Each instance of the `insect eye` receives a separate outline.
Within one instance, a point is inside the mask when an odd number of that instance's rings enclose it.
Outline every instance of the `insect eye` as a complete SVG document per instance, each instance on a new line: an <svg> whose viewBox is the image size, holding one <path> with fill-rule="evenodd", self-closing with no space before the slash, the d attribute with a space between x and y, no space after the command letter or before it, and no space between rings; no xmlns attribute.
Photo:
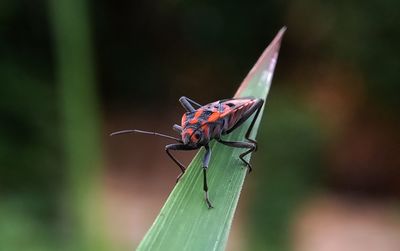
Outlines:
<svg viewBox="0 0 400 251"><path fill-rule="evenodd" d="M196 141L198 141L201 137L201 133L198 132L193 135L193 136Z"/></svg>

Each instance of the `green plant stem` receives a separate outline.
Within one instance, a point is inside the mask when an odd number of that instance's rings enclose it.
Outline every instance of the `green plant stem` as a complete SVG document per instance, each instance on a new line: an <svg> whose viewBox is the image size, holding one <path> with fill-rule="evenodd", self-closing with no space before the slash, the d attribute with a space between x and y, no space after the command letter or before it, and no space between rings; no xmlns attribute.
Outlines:
<svg viewBox="0 0 400 251"><path fill-rule="evenodd" d="M53 26L53 35L55 42L56 68L56 76L59 88L60 108L60 113L63 124L62 132L67 174L66 191L67 201L65 205L68 216L69 230L68 232L72 250L100 250L100 247L104 248L104 238L102 222L101 207L100 185L99 180L102 176L102 162L101 158L99 118L96 98L94 69L93 65L87 2L83 0L49 0L49 9L50 19Z"/></svg>

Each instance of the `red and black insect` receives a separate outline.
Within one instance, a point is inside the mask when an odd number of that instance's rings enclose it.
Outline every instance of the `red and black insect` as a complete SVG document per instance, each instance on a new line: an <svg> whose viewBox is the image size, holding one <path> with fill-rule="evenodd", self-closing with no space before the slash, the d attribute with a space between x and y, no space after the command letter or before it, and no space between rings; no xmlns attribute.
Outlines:
<svg viewBox="0 0 400 251"><path fill-rule="evenodd" d="M219 100L203 106L196 102L186 97L182 97L178 100L186 111L182 117L181 125L173 124L173 129L180 134L181 138L176 138L171 136L158 133L138 130L126 130L113 133L111 135L134 132L159 136L175 140L178 143L166 145L165 149L167 154L179 167L181 172L177 179L177 183L187 168L173 156L170 151L175 150L195 150L204 147L206 151L203 160L203 174L204 180L203 187L205 194L205 198L208 208L213 208L208 196L207 173L207 169L209 165L211 154L210 141L214 139L218 142L231 147L248 149L238 156L249 169L250 173L252 168L250 163L243 158L257 149L257 142L249 137L256 120L260 112L264 102L262 99L254 98L238 98ZM241 125L254 113L255 114L245 135L246 141L226 141L222 139L222 136L230 133Z"/></svg>

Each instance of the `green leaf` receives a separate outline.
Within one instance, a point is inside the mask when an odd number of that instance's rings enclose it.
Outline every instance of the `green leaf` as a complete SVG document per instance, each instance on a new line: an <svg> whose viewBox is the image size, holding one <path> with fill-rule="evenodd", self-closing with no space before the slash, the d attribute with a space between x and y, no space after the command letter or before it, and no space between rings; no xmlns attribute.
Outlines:
<svg viewBox="0 0 400 251"><path fill-rule="evenodd" d="M232 148L213 142L211 146L212 154L208 170L209 195L214 208L208 209L204 201L202 167L202 158L204 154L204 148L197 154L189 166L185 174L175 187L167 200L160 213L140 244L137 250L160 250L164 251L171 250L224 250L245 177L248 169L239 158L239 154L243 152L243 149ZM266 99L269 89L278 56L281 40L286 28L282 28L272 42L263 53L260 58L239 87L234 97L242 97L251 96ZM243 140L251 119L247 119L246 123L224 138L226 140ZM252 131L252 139L256 136L257 131L262 115L262 111ZM263 149L259 149L258 154L262 153ZM258 168L254 166L255 172Z"/></svg>

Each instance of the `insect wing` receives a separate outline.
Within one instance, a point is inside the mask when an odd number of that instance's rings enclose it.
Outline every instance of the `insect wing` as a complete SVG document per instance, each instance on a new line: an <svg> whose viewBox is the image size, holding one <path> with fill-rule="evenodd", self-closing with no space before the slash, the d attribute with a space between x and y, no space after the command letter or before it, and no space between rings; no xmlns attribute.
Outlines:
<svg viewBox="0 0 400 251"><path fill-rule="evenodd" d="M232 100L227 100L222 103L224 107L224 111L220 114L220 119L226 119L228 126L227 124L227 129L229 129L233 127L241 118L244 113L255 103L255 99L230 99Z"/></svg>

